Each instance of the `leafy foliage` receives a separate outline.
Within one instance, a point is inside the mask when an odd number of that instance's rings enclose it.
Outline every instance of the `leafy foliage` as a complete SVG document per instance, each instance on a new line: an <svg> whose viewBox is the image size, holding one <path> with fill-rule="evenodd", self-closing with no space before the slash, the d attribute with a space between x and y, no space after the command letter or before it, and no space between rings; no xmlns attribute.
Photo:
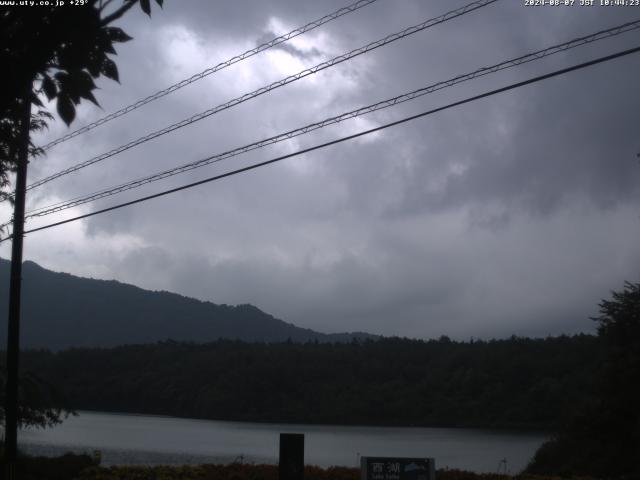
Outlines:
<svg viewBox="0 0 640 480"><path fill-rule="evenodd" d="M84 99L98 104L93 92L96 87L94 80L102 76L118 81L118 69L108 55L116 53L113 43L121 43L132 39L123 30L110 25L135 5L139 0L123 0L120 6L113 9L113 0L88 0L85 5L72 8L8 8L0 10L0 65L2 69L3 87L0 91L0 193L5 198L9 195L1 190L9 185L9 173L15 169L15 159L18 143L21 106L27 101L37 108L32 115L30 132L46 128L47 122L53 118L43 103L43 99L56 102L56 110L61 119L68 125L74 120L76 106ZM151 14L150 1L139 2L144 13ZM31 156L42 154L31 142L30 147ZM155 0L161 6L163 0Z"/></svg>
<svg viewBox="0 0 640 480"><path fill-rule="evenodd" d="M558 473L569 472L613 478L640 478L640 409L640 315L640 284L626 283L622 291L612 293L612 299L600 302L600 316L594 319L598 324L599 341L604 352L604 356L597 383L597 397L575 417L572 423L552 440L541 447L529 468L532 473Z"/></svg>
<svg viewBox="0 0 640 480"><path fill-rule="evenodd" d="M70 409L66 408L67 403L56 388L49 382L32 372L27 371L20 374L18 398L18 424L22 427L35 427L46 428L60 423L71 414L76 414ZM5 376L6 368L4 364L0 364L0 420L4 421L5 394L4 389L6 382Z"/></svg>
<svg viewBox="0 0 640 480"><path fill-rule="evenodd" d="M201 345L171 342L106 349L73 349L60 352L28 351L23 354L23 364L54 382L77 409L159 414L226 420L350 424L548 428L561 425L570 413L589 398L591 374L600 361L594 336L582 336L533 340L514 337L507 340L465 343L441 340L423 341L392 339L344 344L296 343L261 344L224 341Z"/></svg>

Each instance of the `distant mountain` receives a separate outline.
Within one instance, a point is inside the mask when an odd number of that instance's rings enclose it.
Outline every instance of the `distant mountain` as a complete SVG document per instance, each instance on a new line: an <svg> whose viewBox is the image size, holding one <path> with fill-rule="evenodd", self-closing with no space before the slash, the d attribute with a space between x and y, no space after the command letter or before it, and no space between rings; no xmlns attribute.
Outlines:
<svg viewBox="0 0 640 480"><path fill-rule="evenodd" d="M45 348L57 350L72 347L109 347L121 345L153 343L170 339L178 341L207 342L221 338L263 342L295 341L345 342L355 338L378 338L365 333L324 334L287 323L272 316L249 304L234 306L214 304L164 291L151 291L118 282L84 278L45 269L33 262L27 260L23 265L21 344L22 348ZM6 318L8 306L9 261L0 258L0 318ZM0 325L0 349L6 345L6 319Z"/></svg>

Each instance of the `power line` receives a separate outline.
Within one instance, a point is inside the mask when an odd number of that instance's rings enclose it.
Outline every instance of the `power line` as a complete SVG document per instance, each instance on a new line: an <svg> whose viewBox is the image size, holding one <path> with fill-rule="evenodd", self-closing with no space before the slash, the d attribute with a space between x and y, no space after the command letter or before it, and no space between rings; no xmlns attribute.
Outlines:
<svg viewBox="0 0 640 480"><path fill-rule="evenodd" d="M218 180L271 164L306 153L321 149L395 126L442 111L495 95L564 74L635 53L640 52L640 46L569 67L568 67L493 90L411 116L351 135L340 138L268 160L181 186L150 195L85 214L25 231L25 234L47 229L140 203ZM1 242L11 238L10 236L0 240Z"/></svg>
<svg viewBox="0 0 640 480"><path fill-rule="evenodd" d="M97 120L81 128L63 136L45 145L40 148L47 150L57 145L137 109L149 103L176 91L203 78L287 41L312 30L345 15L356 11L377 1L378 0L359 0L355 2L296 29L231 58L155 93L149 96Z"/></svg>
<svg viewBox="0 0 640 480"><path fill-rule="evenodd" d="M231 150L134 180L112 187L50 205L37 208L28 212L25 218L41 217L126 191L166 178L214 163L273 144L305 134L327 126L403 103L451 86L486 75L534 61L587 44L634 30L640 28L640 19L581 37L490 66L481 68L469 73L459 75L448 80L438 82L429 86L335 116L240 147Z"/></svg>
<svg viewBox="0 0 640 480"><path fill-rule="evenodd" d="M213 115L300 79L346 61L375 49L444 22L491 4L499 0L477 0L465 6L448 12L444 14L390 35L310 68L304 70L227 102L139 138L124 145L63 170L30 184L26 190L30 190L62 176L66 175L116 155L136 146Z"/></svg>

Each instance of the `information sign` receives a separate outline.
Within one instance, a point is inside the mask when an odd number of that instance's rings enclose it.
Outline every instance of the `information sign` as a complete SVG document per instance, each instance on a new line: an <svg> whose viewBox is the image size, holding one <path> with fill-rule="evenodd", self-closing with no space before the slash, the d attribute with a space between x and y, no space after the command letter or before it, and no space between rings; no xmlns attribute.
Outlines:
<svg viewBox="0 0 640 480"><path fill-rule="evenodd" d="M361 480L435 480L435 460L432 458L415 458L393 457L361 457Z"/></svg>

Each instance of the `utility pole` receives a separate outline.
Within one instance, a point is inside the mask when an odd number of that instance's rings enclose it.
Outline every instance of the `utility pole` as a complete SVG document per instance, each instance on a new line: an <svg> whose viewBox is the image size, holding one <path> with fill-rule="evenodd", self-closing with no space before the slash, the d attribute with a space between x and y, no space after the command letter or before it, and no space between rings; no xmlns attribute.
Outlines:
<svg viewBox="0 0 640 480"><path fill-rule="evenodd" d="M16 476L18 407L18 387L21 291L24 224L26 185L31 112L31 81L28 86L22 97L22 108L17 153L17 166L12 238L12 248L9 299L9 310L7 344L7 373L5 405L5 479L14 480Z"/></svg>

